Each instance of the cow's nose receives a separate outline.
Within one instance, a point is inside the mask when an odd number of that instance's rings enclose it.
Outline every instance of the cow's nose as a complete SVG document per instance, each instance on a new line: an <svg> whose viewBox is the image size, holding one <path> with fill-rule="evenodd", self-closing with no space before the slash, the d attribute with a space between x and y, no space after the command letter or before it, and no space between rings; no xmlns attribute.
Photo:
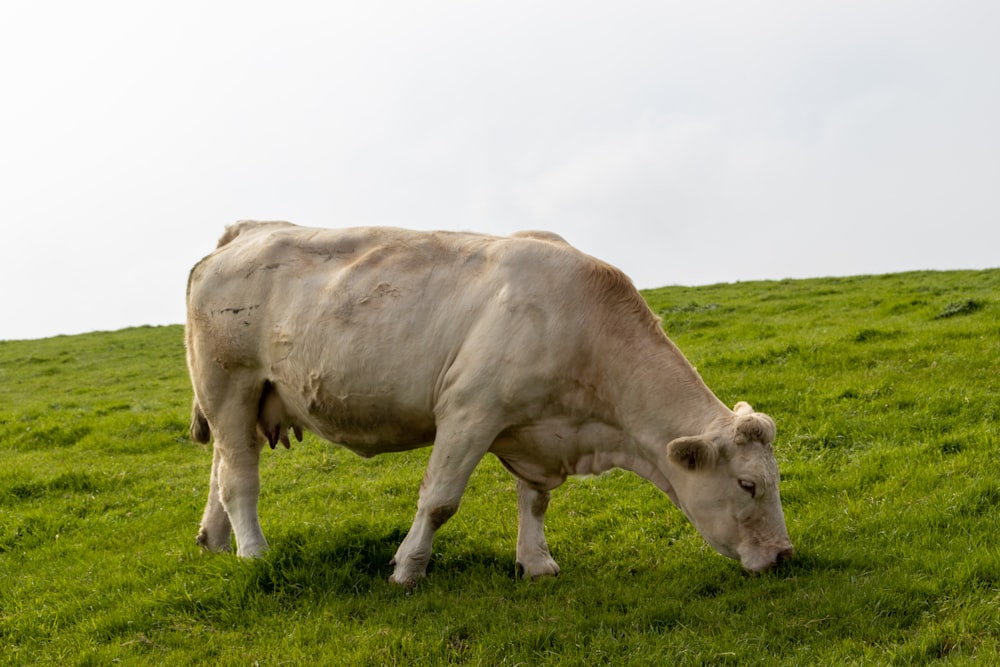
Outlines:
<svg viewBox="0 0 1000 667"><path fill-rule="evenodd" d="M775 566L789 560L793 557L794 549L792 545L777 552L775 559Z"/></svg>

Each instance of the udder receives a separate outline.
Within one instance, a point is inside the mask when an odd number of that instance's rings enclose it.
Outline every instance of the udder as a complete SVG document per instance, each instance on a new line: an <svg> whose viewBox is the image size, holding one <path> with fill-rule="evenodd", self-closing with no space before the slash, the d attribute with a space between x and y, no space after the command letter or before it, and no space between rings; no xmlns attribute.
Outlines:
<svg viewBox="0 0 1000 667"><path fill-rule="evenodd" d="M273 449L279 441L287 448L290 448L289 429L291 429L299 443L303 438L303 429L299 423L291 419L281 398L270 382L265 383L259 404L257 425L259 431Z"/></svg>

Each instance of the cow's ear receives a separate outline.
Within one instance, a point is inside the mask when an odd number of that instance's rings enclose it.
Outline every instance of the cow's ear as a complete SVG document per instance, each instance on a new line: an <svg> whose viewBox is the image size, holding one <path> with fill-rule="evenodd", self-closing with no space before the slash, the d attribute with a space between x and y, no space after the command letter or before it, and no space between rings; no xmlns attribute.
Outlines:
<svg viewBox="0 0 1000 667"><path fill-rule="evenodd" d="M700 470L714 465L716 458L716 450L708 441L699 436L689 436L675 439L667 445L667 452L670 459L678 465L689 470Z"/></svg>

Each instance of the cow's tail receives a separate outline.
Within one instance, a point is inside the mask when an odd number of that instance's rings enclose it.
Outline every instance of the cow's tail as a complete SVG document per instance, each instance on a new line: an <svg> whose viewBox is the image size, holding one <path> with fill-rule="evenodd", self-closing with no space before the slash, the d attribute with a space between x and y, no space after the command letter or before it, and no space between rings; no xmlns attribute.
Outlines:
<svg viewBox="0 0 1000 667"><path fill-rule="evenodd" d="M190 436L193 441L203 444L209 443L211 435L211 430L208 421L196 399L193 404L190 431Z"/></svg>

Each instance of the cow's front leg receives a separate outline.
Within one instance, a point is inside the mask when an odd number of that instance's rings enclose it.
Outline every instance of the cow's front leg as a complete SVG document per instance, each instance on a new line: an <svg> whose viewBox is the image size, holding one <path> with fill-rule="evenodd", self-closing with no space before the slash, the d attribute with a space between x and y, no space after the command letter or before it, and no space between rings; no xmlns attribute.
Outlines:
<svg viewBox="0 0 1000 667"><path fill-rule="evenodd" d="M518 478L517 483L518 513L518 532L516 554L517 565L523 570L525 577L535 577L559 574L560 568L551 556L544 534L544 516L549 502L550 492L538 490L523 480Z"/></svg>
<svg viewBox="0 0 1000 667"><path fill-rule="evenodd" d="M391 564L395 567L389 581L403 586L412 587L426 575L426 568L431 556L434 533L457 511L463 493L473 470L489 447L473 445L468 439L448 435L447 431L439 427L438 434L421 487L416 515L409 531L397 550Z"/></svg>
<svg viewBox="0 0 1000 667"><path fill-rule="evenodd" d="M222 504L219 489L219 471L221 456L218 447L213 447L213 460L210 479L210 486L208 498L200 526L200 530L196 540L199 545L210 551L230 551L232 530L230 520Z"/></svg>

